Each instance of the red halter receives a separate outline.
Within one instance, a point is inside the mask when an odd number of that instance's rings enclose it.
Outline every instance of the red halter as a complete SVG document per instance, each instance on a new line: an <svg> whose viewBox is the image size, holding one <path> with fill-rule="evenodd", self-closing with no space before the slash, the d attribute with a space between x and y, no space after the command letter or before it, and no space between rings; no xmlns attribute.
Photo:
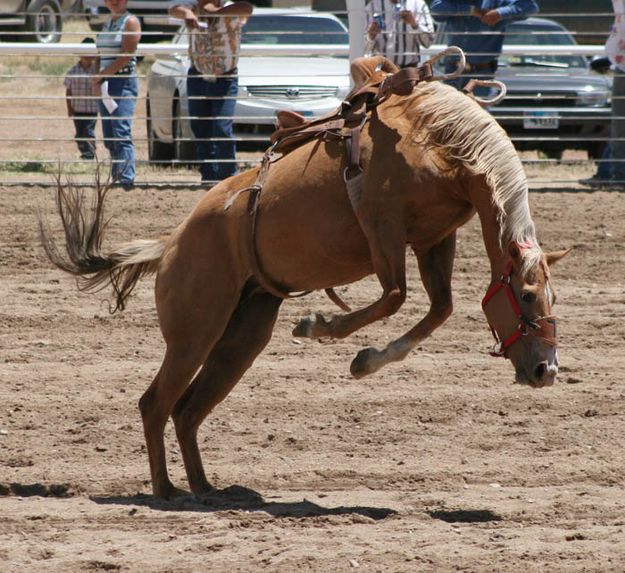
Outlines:
<svg viewBox="0 0 625 573"><path fill-rule="evenodd" d="M483 311L488 303L500 290L504 290L514 313L518 321L517 329L503 341L489 321L489 326L496 341L495 347L490 354L496 357L507 357L508 349L523 336L531 335L539 338L551 346L557 346L556 329L556 320L555 315L551 315L535 318L531 320L523 316L522 310L510 283L513 266L511 261L509 261L500 279L490 286L482 301Z"/></svg>

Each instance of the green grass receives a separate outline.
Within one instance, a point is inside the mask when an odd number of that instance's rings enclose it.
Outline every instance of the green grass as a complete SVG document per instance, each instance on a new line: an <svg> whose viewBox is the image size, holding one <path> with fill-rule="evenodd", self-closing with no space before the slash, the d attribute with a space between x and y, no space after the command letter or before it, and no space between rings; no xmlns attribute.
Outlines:
<svg viewBox="0 0 625 573"><path fill-rule="evenodd" d="M0 173L4 174L15 175L27 173L49 174L51 175L59 172L59 162L46 160L37 158L25 158L4 162L0 162ZM95 165L91 163L79 163L73 164L64 162L62 167L63 173L70 175L87 175L95 173L96 169Z"/></svg>

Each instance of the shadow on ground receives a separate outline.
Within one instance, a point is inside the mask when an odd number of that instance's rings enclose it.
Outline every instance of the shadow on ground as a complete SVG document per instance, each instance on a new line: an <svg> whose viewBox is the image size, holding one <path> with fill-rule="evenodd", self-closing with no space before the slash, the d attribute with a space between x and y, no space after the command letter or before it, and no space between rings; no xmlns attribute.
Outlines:
<svg viewBox="0 0 625 573"><path fill-rule="evenodd" d="M89 498L97 504L106 504L144 506L154 510L169 511L190 511L205 512L235 510L240 511L255 511L264 512L275 517L297 517L301 518L323 516L360 515L375 520L380 520L396 514L396 511L389 508L382 508L359 506L343 506L327 508L307 500L295 502L267 502L262 495L254 490L238 485L233 485L226 488L198 496L191 495L178 497L170 501L157 499L149 495L93 497Z"/></svg>
<svg viewBox="0 0 625 573"><path fill-rule="evenodd" d="M432 518L444 521L450 523L479 523L502 520L501 516L490 510L484 509L467 509L463 510L436 510L428 511L428 513Z"/></svg>

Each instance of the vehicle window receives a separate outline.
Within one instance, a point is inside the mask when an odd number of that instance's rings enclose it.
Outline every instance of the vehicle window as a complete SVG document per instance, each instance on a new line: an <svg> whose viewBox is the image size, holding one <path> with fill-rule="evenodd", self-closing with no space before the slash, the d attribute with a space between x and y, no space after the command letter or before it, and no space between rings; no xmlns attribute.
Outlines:
<svg viewBox="0 0 625 573"><path fill-rule="evenodd" d="M268 44L272 45L287 44L349 44L348 34L339 22L326 18L320 18L312 16L305 16L299 17L274 15L268 16L252 15L243 30L242 42L249 44Z"/></svg>
<svg viewBox="0 0 625 573"><path fill-rule="evenodd" d="M563 46L576 45L571 35L565 30L551 26L529 25L522 26L518 25L511 25L507 30L505 35L504 44L530 45L534 46L549 45L559 45ZM578 56L552 55L531 55L525 56L516 54L500 57L498 65L509 66L532 66L532 65L561 68L586 68L588 65L584 57Z"/></svg>

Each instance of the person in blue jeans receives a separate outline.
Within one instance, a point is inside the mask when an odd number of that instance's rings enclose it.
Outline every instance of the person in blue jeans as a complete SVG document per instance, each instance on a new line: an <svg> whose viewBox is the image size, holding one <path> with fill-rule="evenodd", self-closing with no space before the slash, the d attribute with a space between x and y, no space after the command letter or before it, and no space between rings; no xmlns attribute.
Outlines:
<svg viewBox="0 0 625 573"><path fill-rule="evenodd" d="M114 104L108 108L104 100L100 100L100 111L105 146L109 150L111 157L111 175L113 182L117 183L127 190L134 186L135 174L135 150L132 138L132 123L138 92L138 83L136 75L136 49L141 36L141 28L138 19L127 11L127 0L105 0L105 4L111 13L109 19L104 25L96 40L96 45L101 54L98 63L99 72L94 78L94 82L101 91L105 88Z"/></svg>
<svg viewBox="0 0 625 573"><path fill-rule="evenodd" d="M75 131L75 138L81 159L91 160L95 158L96 149L95 130L99 105L98 93L94 89L92 79L96 71L95 57L91 55L81 55L78 62L68 70L64 83L66 90L66 103L68 116L73 120ZM94 44L94 40L90 38L84 38L81 44Z"/></svg>
<svg viewBox="0 0 625 573"><path fill-rule="evenodd" d="M238 89L238 61L242 28L254 7L246 1L238 1L222 6L222 0L172 0L169 11L170 15L184 20L189 34L189 51L191 66L187 75L187 90L190 121L196 144L196 157L198 161L202 182L209 184L222 180L236 173L237 169L235 156L236 146L233 136L233 119Z"/></svg>
<svg viewBox="0 0 625 573"><path fill-rule="evenodd" d="M580 183L593 187L614 188L620 190L625 189L625 20L623 16L625 9L625 0L612 0L615 19L605 46L605 50L614 70L611 105L612 112L609 140L604 150L595 175L588 179L581 179Z"/></svg>
<svg viewBox="0 0 625 573"><path fill-rule="evenodd" d="M525 18L538 12L539 8L535 0L432 0L430 8L434 20L444 24L444 43L461 48L465 52L466 66L463 75L448 82L459 89L463 88L471 78L489 80L493 78L497 69L498 58L501 54L505 31L510 22ZM445 63L445 73L452 73L456 68L457 58L448 58ZM474 93L480 96L488 95L488 88L477 88Z"/></svg>
<svg viewBox="0 0 625 573"><path fill-rule="evenodd" d="M188 70L187 83L188 104L192 130L196 141L196 158L202 161L199 166L202 182L220 181L236 173L236 145L233 135L233 119L238 89L237 69L232 70L229 75L223 75L216 81L205 80L196 68L192 67Z"/></svg>

